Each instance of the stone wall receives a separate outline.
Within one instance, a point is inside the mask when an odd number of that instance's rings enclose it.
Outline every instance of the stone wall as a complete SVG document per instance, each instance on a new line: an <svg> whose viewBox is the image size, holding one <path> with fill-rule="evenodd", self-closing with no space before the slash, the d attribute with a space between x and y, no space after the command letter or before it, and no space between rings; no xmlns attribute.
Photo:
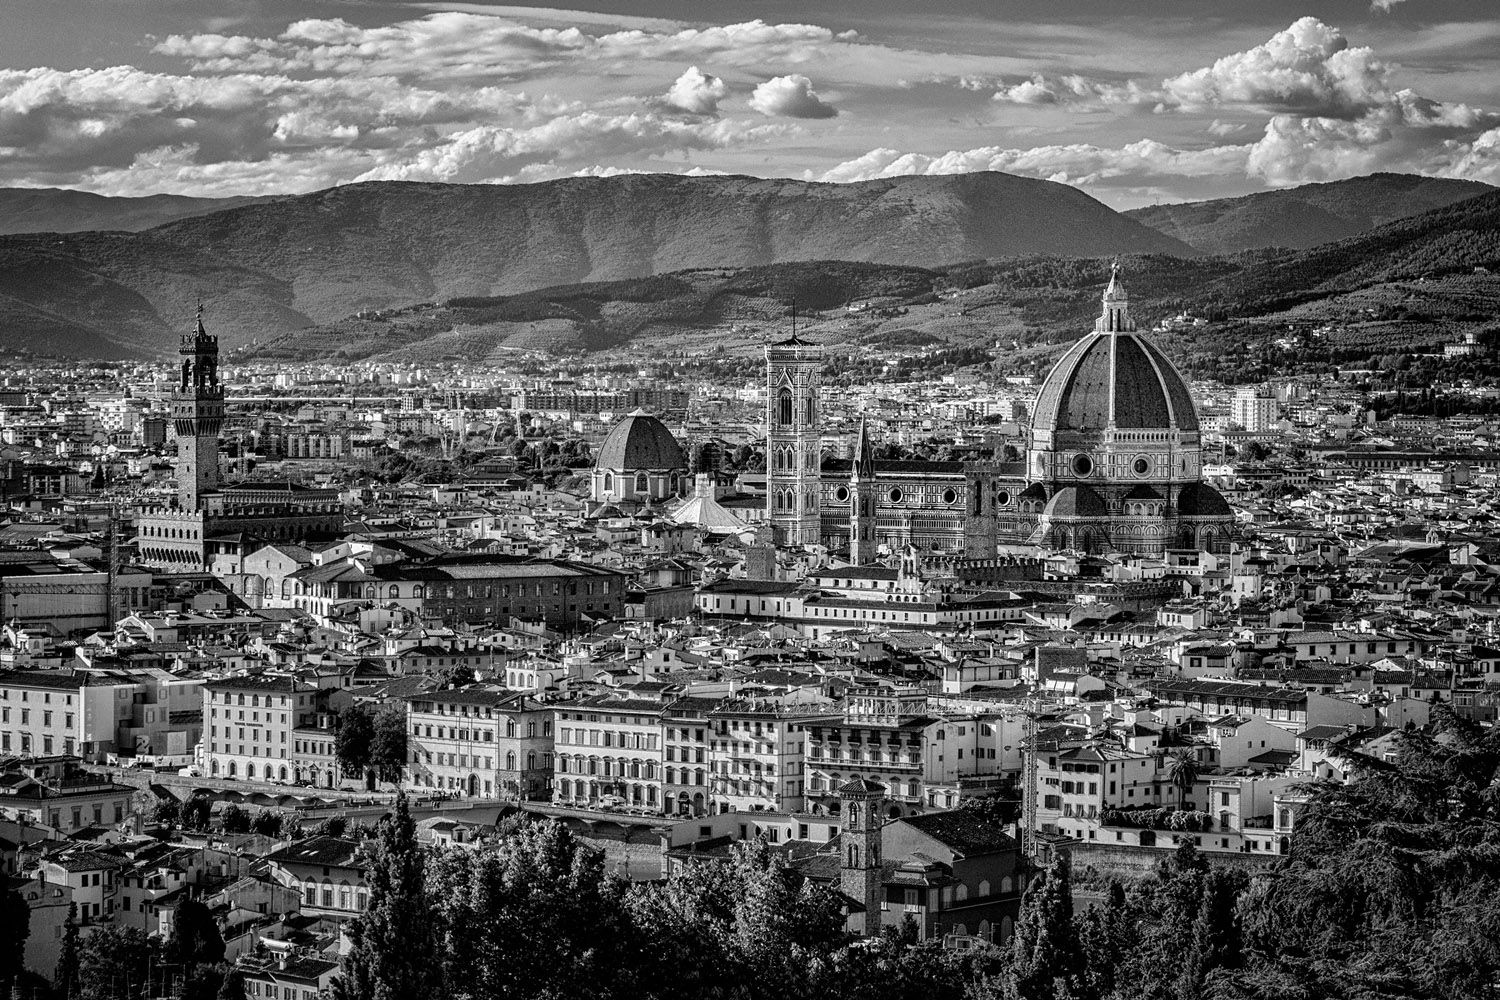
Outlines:
<svg viewBox="0 0 1500 1000"><path fill-rule="evenodd" d="M1101 876L1125 879L1136 878L1149 874L1161 860L1171 857L1177 849L1176 845L1145 847L1121 844L1078 842L1057 848L1070 852L1075 879L1080 878L1087 869L1092 869ZM1199 852L1211 866L1241 870L1251 874L1267 870L1279 860L1279 856L1239 852L1219 852L1204 850Z"/></svg>

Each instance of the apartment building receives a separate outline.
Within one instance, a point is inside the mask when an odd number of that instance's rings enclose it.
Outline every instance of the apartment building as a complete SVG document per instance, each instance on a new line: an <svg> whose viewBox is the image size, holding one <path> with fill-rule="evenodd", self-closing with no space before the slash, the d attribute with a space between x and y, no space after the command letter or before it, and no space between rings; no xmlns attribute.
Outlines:
<svg viewBox="0 0 1500 1000"><path fill-rule="evenodd" d="M662 721L663 704L657 699L638 696L607 694L587 698L556 708L556 746L553 802L562 805L610 806L657 811L663 808L664 743Z"/></svg>
<svg viewBox="0 0 1500 1000"><path fill-rule="evenodd" d="M203 685L204 759L208 776L290 783L295 780L294 731L315 722L323 692L290 676L258 674L208 681Z"/></svg>
<svg viewBox="0 0 1500 1000"><path fill-rule="evenodd" d="M368 889L360 856L360 845L357 840L328 836L314 836L294 843L265 857L267 872L274 881L296 891L301 898L300 912L305 915L353 917L364 911L368 903Z"/></svg>
<svg viewBox="0 0 1500 1000"><path fill-rule="evenodd" d="M847 695L842 715L831 720L811 719L801 723L806 732L805 768L807 804L831 805L841 784L859 777L885 785L893 816L955 806L965 778L999 777L1015 766L1016 746L998 718L976 714L939 714L931 711L927 692L916 688L871 688L853 688Z"/></svg>
<svg viewBox="0 0 1500 1000"><path fill-rule="evenodd" d="M121 824L130 814L134 787L116 783L106 775L82 769L77 757L46 757L10 762L0 772L0 817L29 825L49 829L60 835L69 835L90 827L100 828Z"/></svg>
<svg viewBox="0 0 1500 1000"><path fill-rule="evenodd" d="M709 713L709 745L714 811L756 811L797 812L805 808L804 754L809 723L831 724L840 720L843 714L818 705L788 705L766 700L726 700Z"/></svg>
<svg viewBox="0 0 1500 1000"><path fill-rule="evenodd" d="M717 698L683 697L672 701L662 713L664 754L663 798L665 811L675 815L700 817L716 812L709 747L712 724L710 714L721 704Z"/></svg>
<svg viewBox="0 0 1500 1000"><path fill-rule="evenodd" d="M407 775L412 785L458 792L467 796L523 801L550 801L553 775L553 709L523 693L482 687L469 687L412 695L406 700L410 758Z"/></svg>

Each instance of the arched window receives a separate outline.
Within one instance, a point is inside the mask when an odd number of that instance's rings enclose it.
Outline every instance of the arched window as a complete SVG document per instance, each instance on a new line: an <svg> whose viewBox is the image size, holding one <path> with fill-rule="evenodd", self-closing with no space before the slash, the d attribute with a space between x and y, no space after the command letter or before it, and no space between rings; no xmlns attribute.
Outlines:
<svg viewBox="0 0 1500 1000"><path fill-rule="evenodd" d="M393 584L388 587L388 597L393 600L397 599L399 596L399 585Z"/></svg>
<svg viewBox="0 0 1500 1000"><path fill-rule="evenodd" d="M613 475L609 472L605 472L603 479L603 488L605 492L612 491L614 487L613 480Z"/></svg>
<svg viewBox="0 0 1500 1000"><path fill-rule="evenodd" d="M806 425L811 426L814 422L815 413L813 396L810 394L805 398L804 405L804 421Z"/></svg>
<svg viewBox="0 0 1500 1000"><path fill-rule="evenodd" d="M645 473L638 473L635 479L635 488L636 492L641 493L647 492L649 486L647 477Z"/></svg>
<svg viewBox="0 0 1500 1000"><path fill-rule="evenodd" d="M526 766L528 770L534 770L537 766L537 756L535 752L528 752L526 760Z"/></svg>
<svg viewBox="0 0 1500 1000"><path fill-rule="evenodd" d="M777 404L778 424L785 426L791 425L793 421L793 402L792 393L789 388L784 387L778 391Z"/></svg>
<svg viewBox="0 0 1500 1000"><path fill-rule="evenodd" d="M516 754L512 751L506 753L505 764L506 770L511 771L515 770L516 764Z"/></svg>

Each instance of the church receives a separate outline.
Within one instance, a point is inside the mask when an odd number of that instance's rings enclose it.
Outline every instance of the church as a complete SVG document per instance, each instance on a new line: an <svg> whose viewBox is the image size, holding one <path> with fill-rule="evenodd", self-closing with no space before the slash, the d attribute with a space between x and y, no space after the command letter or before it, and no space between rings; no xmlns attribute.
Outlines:
<svg viewBox="0 0 1500 1000"><path fill-rule="evenodd" d="M148 507L137 511L135 540L140 564L151 568L186 573L209 571L222 574L238 573L243 557L266 542L332 539L342 532L345 520L336 490L311 488L288 482L260 482L226 485L220 482L219 437L225 418L225 390L219 376L218 338L206 331L200 303L193 331L179 338L180 376L169 402L177 444L177 505Z"/></svg>
<svg viewBox="0 0 1500 1000"><path fill-rule="evenodd" d="M822 346L794 336L766 347L767 516L779 543L793 546L820 544L848 553L853 564L871 563L882 544L891 552L907 547L986 559L1009 547L1155 556L1175 547L1227 552L1235 518L1223 496L1203 481L1199 415L1185 380L1161 350L1137 332L1117 265L1112 271L1093 330L1074 343L1050 371L1040 388L1022 462L876 460L863 421L852 457L835 459L822 454Z"/></svg>

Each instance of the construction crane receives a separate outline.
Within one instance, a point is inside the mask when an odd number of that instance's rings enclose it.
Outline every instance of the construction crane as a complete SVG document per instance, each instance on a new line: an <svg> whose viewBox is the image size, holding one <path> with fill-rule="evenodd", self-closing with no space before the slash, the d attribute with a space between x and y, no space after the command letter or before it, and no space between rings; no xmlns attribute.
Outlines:
<svg viewBox="0 0 1500 1000"><path fill-rule="evenodd" d="M1027 698L1023 711L1023 769L1022 814L1019 827L1022 857L1034 858L1037 851L1037 836L1035 826L1037 813L1038 781L1037 744L1037 712L1034 699Z"/></svg>

